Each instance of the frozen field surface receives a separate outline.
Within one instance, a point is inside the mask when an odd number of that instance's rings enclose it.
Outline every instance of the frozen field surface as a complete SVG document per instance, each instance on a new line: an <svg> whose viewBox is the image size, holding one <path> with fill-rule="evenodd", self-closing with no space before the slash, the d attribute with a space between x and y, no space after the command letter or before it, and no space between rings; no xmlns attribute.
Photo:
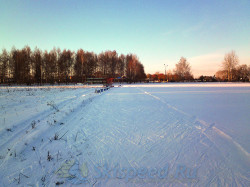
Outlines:
<svg viewBox="0 0 250 187"><path fill-rule="evenodd" d="M117 86L101 93L94 93L99 88L80 86L42 87L0 87L0 186L133 186L250 186L250 84L224 84L220 83L206 84L197 83L193 84L169 84L136 84Z"/></svg>

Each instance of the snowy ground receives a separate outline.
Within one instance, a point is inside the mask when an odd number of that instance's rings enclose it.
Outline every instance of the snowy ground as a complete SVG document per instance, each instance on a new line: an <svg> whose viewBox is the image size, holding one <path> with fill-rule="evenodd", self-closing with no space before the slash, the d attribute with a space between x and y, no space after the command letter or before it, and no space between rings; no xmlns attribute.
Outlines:
<svg viewBox="0 0 250 187"><path fill-rule="evenodd" d="M40 87L24 87L0 88L0 186L97 186L250 186L250 149L249 145L250 119L250 84L223 84L219 83L209 84L169 84L134 84L115 87L100 94L94 93L96 88L82 86Z"/></svg>

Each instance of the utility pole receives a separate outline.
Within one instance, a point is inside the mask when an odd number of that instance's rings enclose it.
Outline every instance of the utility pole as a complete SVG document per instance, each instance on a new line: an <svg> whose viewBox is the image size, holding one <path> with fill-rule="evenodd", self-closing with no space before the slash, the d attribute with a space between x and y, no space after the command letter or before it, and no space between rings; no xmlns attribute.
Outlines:
<svg viewBox="0 0 250 187"><path fill-rule="evenodd" d="M165 68L165 82L167 80L166 71L166 67L169 65L164 64Z"/></svg>

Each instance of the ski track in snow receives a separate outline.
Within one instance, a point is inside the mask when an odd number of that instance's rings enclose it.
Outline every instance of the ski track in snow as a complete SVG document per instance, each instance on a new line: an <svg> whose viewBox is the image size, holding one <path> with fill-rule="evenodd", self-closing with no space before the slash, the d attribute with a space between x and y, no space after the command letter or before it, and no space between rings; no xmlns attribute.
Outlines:
<svg viewBox="0 0 250 187"><path fill-rule="evenodd" d="M56 182L63 182L62 186L80 186L84 185L91 186L249 186L249 153L229 135L217 128L215 124L209 124L178 109L159 97L139 86L129 87L115 87L101 94L94 94L94 88L79 89L71 88L66 89L62 88L48 91L38 89L34 91L25 91L21 98L20 92L11 92L9 96L2 92L0 97L2 108L1 114L6 121L0 129L0 157L0 186L55 186ZM106 165L111 168L115 167L136 168L144 167L149 168L160 168L169 165L169 174L167 179L148 178L142 179L135 177L129 180L113 178L95 179L92 174L96 174L94 166L98 164L101 168ZM90 176L85 180L79 177L69 178L60 178L57 173L65 162L74 160L72 173L77 177L80 165L87 163ZM191 168L198 168L197 179L191 179L174 178L174 172L178 163ZM11 112L16 107L20 119L10 120L7 115L13 116ZM32 121L37 122L33 130L31 125ZM23 107L25 103L29 105L27 109ZM48 161L48 151L52 158ZM34 98L35 102L30 101L29 98ZM35 95L26 96L30 92ZM54 140L57 134L59 140ZM13 131L6 131L8 127ZM24 98L26 102L20 102ZM29 106L33 111L28 110ZM17 102L17 106L12 104Z"/></svg>
<svg viewBox="0 0 250 187"><path fill-rule="evenodd" d="M227 139L232 143L241 151L245 154L245 156L250 158L250 154L238 143L231 137L221 130L217 128L214 126L211 127L213 128L212 129L220 135ZM160 97L155 96L151 93L149 93L143 90L138 88L140 90L146 94L149 95L154 98L160 101L168 106L168 107L173 109L180 113L189 117L193 117L188 114L168 104L164 101L159 98ZM196 120L203 124L206 128L209 128L212 126L206 123L206 122L201 120L197 118L196 119ZM235 91L232 93L242 93L242 91ZM200 92L207 92L205 91L194 91L195 93ZM206 129L201 129L202 132L206 131ZM218 91L211 91L209 92L214 92L218 93ZM245 91L245 93L250 93L250 91ZM188 93L192 92L193 91L188 91ZM166 93L164 92L158 92L161 93ZM199 129L199 127L197 127L195 128ZM219 92L224 92L222 91L221 91Z"/></svg>

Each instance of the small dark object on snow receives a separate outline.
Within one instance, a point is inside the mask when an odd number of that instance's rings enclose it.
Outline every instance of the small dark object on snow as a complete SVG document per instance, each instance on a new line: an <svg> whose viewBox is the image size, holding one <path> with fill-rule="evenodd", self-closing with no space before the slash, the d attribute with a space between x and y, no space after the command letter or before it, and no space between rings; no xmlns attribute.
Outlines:
<svg viewBox="0 0 250 187"><path fill-rule="evenodd" d="M95 90L95 93L100 93L100 90Z"/></svg>
<svg viewBox="0 0 250 187"><path fill-rule="evenodd" d="M49 150L48 152L47 159L48 161L52 160L52 156L49 154Z"/></svg>
<svg viewBox="0 0 250 187"><path fill-rule="evenodd" d="M33 129L34 129L36 125L36 122L34 121L33 120L31 124L32 128Z"/></svg>
<svg viewBox="0 0 250 187"><path fill-rule="evenodd" d="M56 185L60 185L65 183L63 181L61 182L56 182Z"/></svg>
<svg viewBox="0 0 250 187"><path fill-rule="evenodd" d="M11 128L9 128L5 129L9 132L13 132Z"/></svg>

